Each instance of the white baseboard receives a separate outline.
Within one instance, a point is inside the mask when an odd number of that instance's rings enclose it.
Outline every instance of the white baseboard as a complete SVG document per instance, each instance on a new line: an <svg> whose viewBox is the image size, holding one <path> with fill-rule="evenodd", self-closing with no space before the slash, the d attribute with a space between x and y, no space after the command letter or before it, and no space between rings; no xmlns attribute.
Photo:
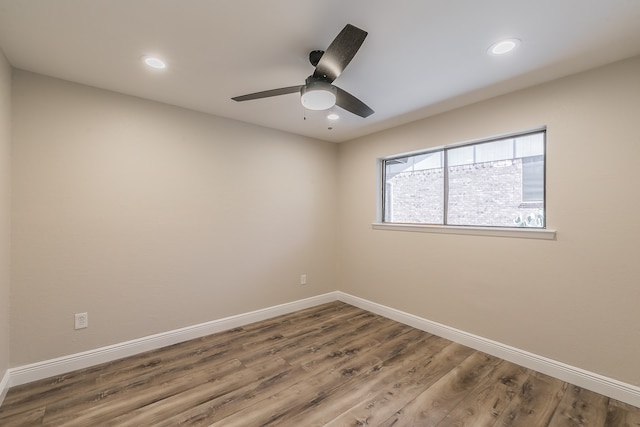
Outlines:
<svg viewBox="0 0 640 427"><path fill-rule="evenodd" d="M640 408L640 387L635 386L551 359L522 350L438 323L370 301L338 291L337 296L338 300L416 328L467 346L517 364L551 376L578 386L635 406Z"/></svg>
<svg viewBox="0 0 640 427"><path fill-rule="evenodd" d="M215 333L333 301L339 300L377 314L526 367L640 408L640 387L635 386L553 360L404 312L338 291L321 295L179 329L67 356L9 369L0 383L0 404L10 386L15 386L84 368Z"/></svg>
<svg viewBox="0 0 640 427"><path fill-rule="evenodd" d="M10 374L7 370L0 381L0 406L1 406L8 391L9 388Z"/></svg>
<svg viewBox="0 0 640 427"><path fill-rule="evenodd" d="M9 369L9 380L3 389L58 375L126 357L223 331L318 305L338 300L335 292L325 294L220 319L124 342L83 352Z"/></svg>

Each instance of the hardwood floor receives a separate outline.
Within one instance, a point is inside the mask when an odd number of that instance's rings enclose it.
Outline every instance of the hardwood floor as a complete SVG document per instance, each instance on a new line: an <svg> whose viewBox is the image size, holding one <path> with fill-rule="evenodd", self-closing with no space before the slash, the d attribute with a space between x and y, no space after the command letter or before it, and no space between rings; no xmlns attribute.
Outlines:
<svg viewBox="0 0 640 427"><path fill-rule="evenodd" d="M0 410L0 426L225 426L451 426L590 426L640 426L640 409L617 401L340 302L334 302L213 335L10 389Z"/></svg>

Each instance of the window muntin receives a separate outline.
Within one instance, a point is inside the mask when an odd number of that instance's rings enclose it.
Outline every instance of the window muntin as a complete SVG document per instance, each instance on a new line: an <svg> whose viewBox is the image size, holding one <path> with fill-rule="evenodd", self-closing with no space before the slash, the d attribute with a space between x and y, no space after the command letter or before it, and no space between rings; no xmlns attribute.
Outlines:
<svg viewBox="0 0 640 427"><path fill-rule="evenodd" d="M545 228L545 130L491 140L448 147L413 154L384 159L382 165L384 179L382 221L388 223L430 224L439 225L505 227L522 227Z"/></svg>

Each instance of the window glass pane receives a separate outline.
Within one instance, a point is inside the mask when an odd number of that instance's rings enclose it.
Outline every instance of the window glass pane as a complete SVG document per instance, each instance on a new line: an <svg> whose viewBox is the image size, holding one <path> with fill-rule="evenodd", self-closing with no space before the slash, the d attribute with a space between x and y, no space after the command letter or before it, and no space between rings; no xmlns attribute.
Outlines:
<svg viewBox="0 0 640 427"><path fill-rule="evenodd" d="M536 133L532 134L526 135L516 138L516 157L524 157L544 155L544 133Z"/></svg>
<svg viewBox="0 0 640 427"><path fill-rule="evenodd" d="M454 149L448 151L448 162L449 166L455 166L467 164L472 164L474 161L474 146L464 146Z"/></svg>
<svg viewBox="0 0 640 427"><path fill-rule="evenodd" d="M401 159L385 160L385 170L384 221L402 223L420 223L443 224L444 198L444 172L442 166L442 151L428 153L410 157L403 163L397 163Z"/></svg>
<svg viewBox="0 0 640 427"><path fill-rule="evenodd" d="M544 199L544 155L544 133L537 133L520 137L504 139L446 150L448 157L459 158L458 150L475 149L474 163L460 165L450 164L448 171L447 216L446 225L455 225L510 227L519 226L544 227L543 203ZM518 154L528 156L524 158L518 158Z"/></svg>
<svg viewBox="0 0 640 427"><path fill-rule="evenodd" d="M507 139L505 140L499 140L475 145L476 155L474 163L479 163L499 160L512 159L514 150L514 139Z"/></svg>
<svg viewBox="0 0 640 427"><path fill-rule="evenodd" d="M436 169L442 167L442 151L436 152L413 156L413 160L414 158L413 170L419 170Z"/></svg>
<svg viewBox="0 0 640 427"><path fill-rule="evenodd" d="M543 156L536 156L534 157L527 157L522 159L523 163L522 173L523 177L522 194L522 198L523 202L542 202L544 199L544 160Z"/></svg>
<svg viewBox="0 0 640 427"><path fill-rule="evenodd" d="M447 224L454 225L499 226L512 227L518 212L518 208L522 201L521 196L522 178L521 161L511 159L476 163L469 165L449 167Z"/></svg>

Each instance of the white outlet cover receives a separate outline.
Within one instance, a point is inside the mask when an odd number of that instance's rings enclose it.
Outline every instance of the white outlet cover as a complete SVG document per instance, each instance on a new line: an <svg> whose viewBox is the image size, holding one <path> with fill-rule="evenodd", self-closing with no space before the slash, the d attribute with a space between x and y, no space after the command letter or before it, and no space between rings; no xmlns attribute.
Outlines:
<svg viewBox="0 0 640 427"><path fill-rule="evenodd" d="M75 329L80 329L89 327L88 326L88 313L84 312L86 313L79 313L75 314Z"/></svg>

